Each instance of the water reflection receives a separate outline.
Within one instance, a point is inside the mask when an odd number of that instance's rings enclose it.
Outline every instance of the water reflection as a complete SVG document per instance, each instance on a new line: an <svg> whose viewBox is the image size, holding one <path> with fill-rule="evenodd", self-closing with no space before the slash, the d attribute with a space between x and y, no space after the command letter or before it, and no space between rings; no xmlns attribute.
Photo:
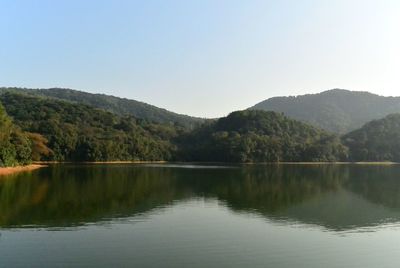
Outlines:
<svg viewBox="0 0 400 268"><path fill-rule="evenodd" d="M122 217L132 216L194 198L216 198L233 211L243 213L250 213L284 223L295 223L316 224L335 231L340 231L379 225L383 223L396 222L400 220L400 166L318 165L287 165L249 166L237 168L180 168L171 166L111 165L56 165L31 173L22 174L0 179L0 227L5 228L29 226L58 227L75 226Z"/></svg>

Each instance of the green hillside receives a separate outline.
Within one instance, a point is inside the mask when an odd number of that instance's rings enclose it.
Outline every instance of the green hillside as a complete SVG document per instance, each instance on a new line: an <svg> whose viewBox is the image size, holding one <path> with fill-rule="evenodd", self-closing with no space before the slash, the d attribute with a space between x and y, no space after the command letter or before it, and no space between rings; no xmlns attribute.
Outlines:
<svg viewBox="0 0 400 268"><path fill-rule="evenodd" d="M176 134L177 127L155 124L129 116L123 117L82 104L74 104L64 101L24 95L16 93L5 93L0 96L0 100L4 105L8 113L22 130L33 133L38 133L45 137L52 152L51 154L39 160L84 161L134 160L167 160L171 158L173 147L170 141Z"/></svg>
<svg viewBox="0 0 400 268"><path fill-rule="evenodd" d="M257 111L248 110L244 111L233 112L228 116L206 125L181 138L180 151L181 157L187 160L196 161L252 162L306 161L335 161L347 159L347 149L340 142L339 138L324 131L306 124L289 118L281 114L273 112Z"/></svg>
<svg viewBox="0 0 400 268"><path fill-rule="evenodd" d="M285 114L271 111L253 110L237 111L217 120L208 120L201 124L197 123L190 128L174 123L161 124L129 115L119 115L94 106L37 93L33 90L4 90L0 96L0 101L5 107L0 106L0 166L10 166L28 163L33 160L80 161L116 161L135 160L152 161L156 160L222 162L303 162L332 161L391 161L400 162L400 114L389 115L382 119L370 121L360 128L342 136L337 135L307 123L295 120ZM330 99L337 99L337 95L365 96L365 103L372 102L373 94L335 90L311 96L318 96L335 95ZM391 101L393 105L386 105L394 110L397 98L377 97L383 101ZM312 115L322 120L324 114L316 111ZM382 105L375 106L371 104L371 111ZM338 122L332 118L326 121ZM315 105L308 110L316 109ZM342 104L348 101L343 99Z"/></svg>
<svg viewBox="0 0 400 268"><path fill-rule="evenodd" d="M350 151L350 159L356 161L389 161L400 162L400 114L391 114L382 119L372 121L366 124L361 128L350 133L342 137L343 143L349 147Z"/></svg>
<svg viewBox="0 0 400 268"><path fill-rule="evenodd" d="M92 106L98 108L103 109L122 116L131 115L138 118L157 123L168 124L175 124L189 128L192 128L202 123L204 119L189 116L175 113L169 111L158 107L134 100L101 94L94 94L76 90L59 88L43 89L10 88L9 88L2 87L4 88L0 88L0 93L10 92L22 93L37 96L42 96L59 99Z"/></svg>
<svg viewBox="0 0 400 268"><path fill-rule="evenodd" d="M32 143L27 134L22 131L13 123L11 119L7 114L2 104L0 102L0 167L20 165L28 164L31 160L32 149L31 147Z"/></svg>
<svg viewBox="0 0 400 268"><path fill-rule="evenodd" d="M313 125L335 133L344 134L355 129L359 128L369 121L382 118L389 114L400 112L400 97L386 97L380 96L366 92L360 92L336 89L316 94L301 95L296 97L277 97L271 98L257 104L249 109L255 109L271 111L282 112L289 117L309 123Z"/></svg>

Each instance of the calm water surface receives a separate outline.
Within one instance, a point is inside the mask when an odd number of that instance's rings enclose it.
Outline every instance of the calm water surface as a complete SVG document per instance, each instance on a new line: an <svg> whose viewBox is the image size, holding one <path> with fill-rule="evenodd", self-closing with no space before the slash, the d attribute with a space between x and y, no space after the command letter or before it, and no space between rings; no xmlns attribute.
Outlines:
<svg viewBox="0 0 400 268"><path fill-rule="evenodd" d="M180 165L56 165L29 173L0 178L0 267L69 267L73 266L94 267L336 267L400 267L400 166L314 165L212 166Z"/></svg>

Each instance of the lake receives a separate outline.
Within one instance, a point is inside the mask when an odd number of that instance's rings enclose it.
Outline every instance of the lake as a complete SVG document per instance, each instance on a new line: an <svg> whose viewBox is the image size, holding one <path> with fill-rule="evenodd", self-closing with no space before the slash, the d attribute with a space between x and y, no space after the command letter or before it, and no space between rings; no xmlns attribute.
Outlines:
<svg viewBox="0 0 400 268"><path fill-rule="evenodd" d="M308 267L398 267L400 263L400 165L251 165L247 166L142 164L78 165L60 164L27 173L0 178L0 267L73 267Z"/></svg>

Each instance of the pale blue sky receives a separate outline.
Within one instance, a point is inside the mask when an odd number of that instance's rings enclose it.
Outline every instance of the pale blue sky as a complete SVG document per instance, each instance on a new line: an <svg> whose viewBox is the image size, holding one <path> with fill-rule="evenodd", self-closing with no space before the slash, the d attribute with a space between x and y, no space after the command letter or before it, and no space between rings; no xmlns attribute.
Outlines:
<svg viewBox="0 0 400 268"><path fill-rule="evenodd" d="M232 111L246 108L266 98L279 95L293 95L317 92L333 88L343 88L369 91L383 95L400 95L400 1L394 0L336 0L294 1L220 0L158 0L135 1L109 0L0 0L0 86L17 86L38 88L65 87L120 96L144 101L176 112L205 117L223 116Z"/></svg>

